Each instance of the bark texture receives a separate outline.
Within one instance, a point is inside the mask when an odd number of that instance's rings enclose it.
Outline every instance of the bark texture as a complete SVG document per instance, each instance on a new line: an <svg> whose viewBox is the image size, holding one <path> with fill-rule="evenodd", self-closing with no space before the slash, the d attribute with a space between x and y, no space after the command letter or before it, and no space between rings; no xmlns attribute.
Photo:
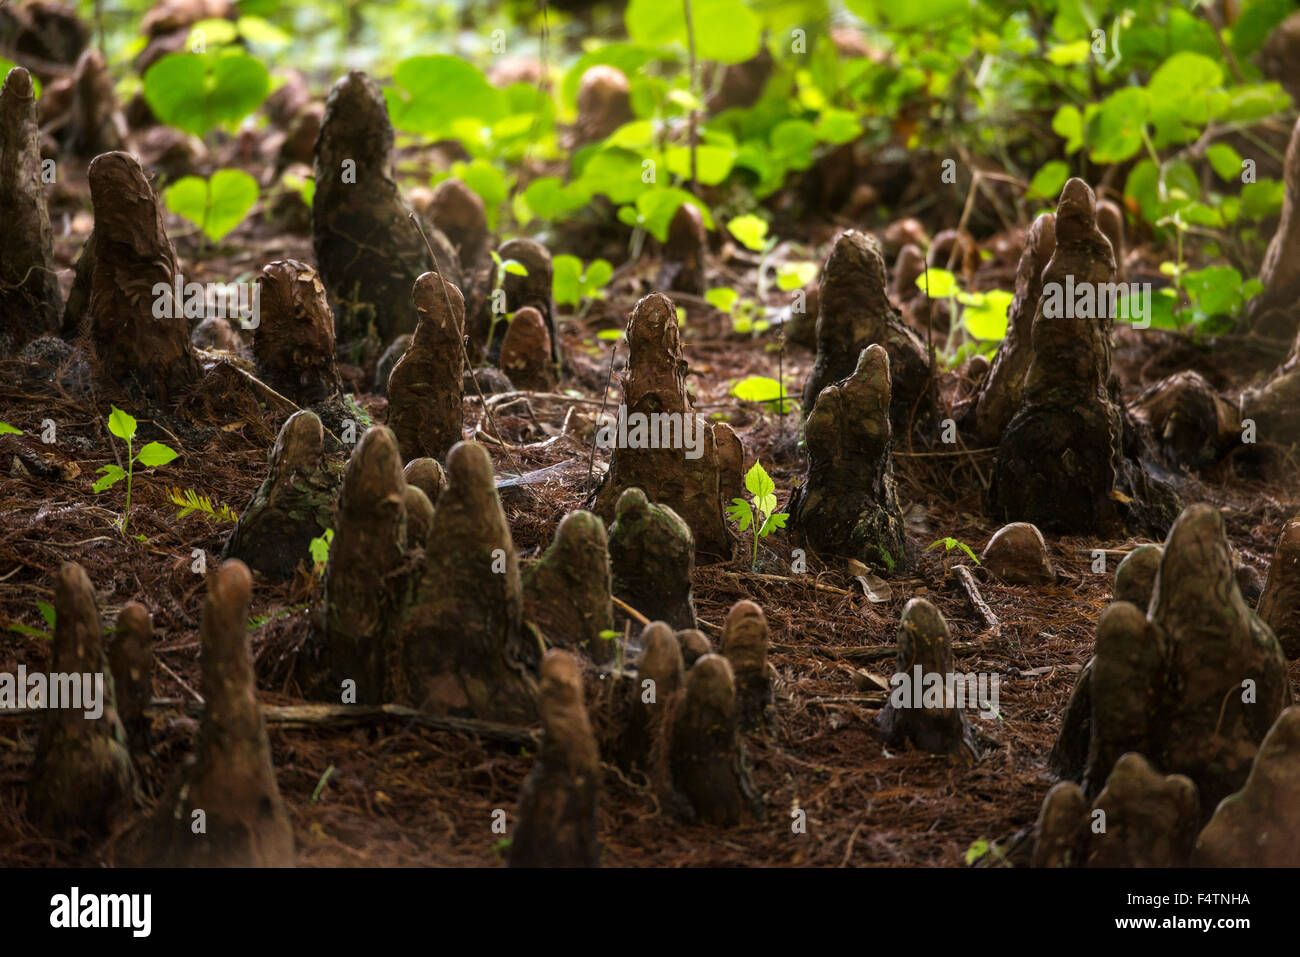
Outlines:
<svg viewBox="0 0 1300 957"><path fill-rule="evenodd" d="M1048 757L1048 769L1059 778L1073 782L1081 780L1086 766L1092 734L1092 675L1095 664L1095 657L1091 657L1080 672L1073 687L1062 717L1061 728Z"/></svg>
<svg viewBox="0 0 1300 957"><path fill-rule="evenodd" d="M1300 658L1300 519L1293 519L1285 525L1279 537L1257 609L1260 619L1274 632L1285 655L1290 659Z"/></svg>
<svg viewBox="0 0 1300 957"><path fill-rule="evenodd" d="M396 627L405 606L407 519L401 456L394 435L384 427L372 427L362 437L346 466L325 581L324 598L326 627L322 651L323 665L332 685L329 696L337 698L344 681L355 681L356 704L383 704L388 667L387 639Z"/></svg>
<svg viewBox="0 0 1300 957"><path fill-rule="evenodd" d="M405 461L423 457L441 459L462 439L464 354L461 345L464 323L464 301L458 288L431 272L419 277L414 287L413 298L420 319L407 349L395 365L388 381L388 425L397 438Z"/></svg>
<svg viewBox="0 0 1300 957"><path fill-rule="evenodd" d="M1282 365L1261 385L1245 390L1240 399L1243 426L1248 421L1255 423L1258 440L1285 447L1300 445L1300 331L1298 331L1288 356Z"/></svg>
<svg viewBox="0 0 1300 957"><path fill-rule="evenodd" d="M741 730L768 733L776 731L776 718L768 662L769 628L761 608L752 601L742 600L733 605L725 622L722 642L724 655L732 667L736 690L738 720Z"/></svg>
<svg viewBox="0 0 1300 957"><path fill-rule="evenodd" d="M640 488L651 501L670 507L690 525L699 557L721 561L731 557L732 537L723 515L721 462L714 427L693 410L685 385L686 365L679 337L675 309L668 297L654 293L638 302L626 327L630 351L627 371L622 374L623 406L618 415L627 415L629 437L626 446L611 434L613 448L609 470L597 494L594 510L608 521L613 517L617 501L628 488ZM652 416L667 413L681 426L669 436L687 448L657 447L631 447L635 421L645 415L647 444L669 445ZM696 449L688 448L686 429L692 428Z"/></svg>
<svg viewBox="0 0 1300 957"><path fill-rule="evenodd" d="M804 428L809 460L807 475L792 497L789 509L791 528L821 554L855 558L877 568L892 570L906 563L904 526L893 477L891 412L891 362L884 347L873 344L861 350L855 371L842 381L826 387L818 397Z"/></svg>
<svg viewBox="0 0 1300 957"><path fill-rule="evenodd" d="M411 460L404 468L404 478L408 485L417 487L423 491L431 503L436 504L442 489L446 483L446 474L441 465L436 459L424 457Z"/></svg>
<svg viewBox="0 0 1300 957"><path fill-rule="evenodd" d="M937 703L924 696L926 683L953 674L951 635L947 623L940 612L924 598L913 598L904 607L897 634L896 673L891 682L891 699L877 717L878 733L889 747L912 746L931 753L951 755L960 761L970 763L980 755L980 748L963 710L940 688ZM902 706L895 705L903 680L911 689L911 696L902 696ZM916 670L919 666L921 678L918 682Z"/></svg>
<svg viewBox="0 0 1300 957"><path fill-rule="evenodd" d="M819 309L816 327L816 362L803 391L803 408L810 413L823 389L850 376L861 352L872 344L884 347L893 379L890 418L894 430L905 435L910 422L924 422L933 414L935 399L930 363L922 339L904 323L888 301L886 272L879 242L872 236L851 229L839 235L822 271L818 297Z"/></svg>
<svg viewBox="0 0 1300 957"><path fill-rule="evenodd" d="M126 744L126 736L118 715L113 683L103 649L100 620L92 584L81 566L70 562L62 564L55 583L54 606L56 615L50 673L81 676L83 708L49 708L51 689L47 688L41 705L48 708L42 718L27 803L28 814L39 826L51 832L81 831L95 838L104 836L132 806L137 783ZM105 675L102 691L102 715L88 719L90 686L96 674Z"/></svg>
<svg viewBox="0 0 1300 957"><path fill-rule="evenodd" d="M578 659L564 650L550 649L540 663L539 706L543 728L543 741L540 755L523 786L509 860L510 867L599 867L601 850L598 838L598 810L600 783L599 751L584 704L582 669Z"/></svg>
<svg viewBox="0 0 1300 957"><path fill-rule="evenodd" d="M692 577L694 569L694 543L690 528L671 508L650 503L641 489L633 488L623 492L618 501L615 520L610 529L609 541L613 594L652 620L662 620L675 629L695 628L695 612L692 597Z"/></svg>
<svg viewBox="0 0 1300 957"><path fill-rule="evenodd" d="M498 253L502 261L514 260L524 267L526 275L507 272L502 281L506 313L514 314L525 307L532 307L542 315L550 339L551 361L558 375L561 367L559 346L555 321L555 306L552 296L553 268L551 255L545 246L529 238L515 238L500 245ZM495 355L489 357L499 361L499 350L504 339L505 330L501 326L505 321L495 316L498 327L493 338Z"/></svg>
<svg viewBox="0 0 1300 957"><path fill-rule="evenodd" d="M0 168L6 172L0 180L0 221L6 225L0 236L0 356L15 354L32 339L58 333L63 304L53 257L52 233L42 184L40 139L33 82L25 68L11 68L0 91Z"/></svg>
<svg viewBox="0 0 1300 957"><path fill-rule="evenodd" d="M1300 867L1300 708L1290 706L1280 715L1262 743L1242 790L1223 799L1197 840L1190 864L1199 867Z"/></svg>
<svg viewBox="0 0 1300 957"><path fill-rule="evenodd" d="M1049 315L1045 307L1050 300L1047 287L1057 283L1060 290L1096 288L1114 282L1116 269L1110 245L1095 223L1095 195L1083 181L1071 178L1062 191L1055 222L1056 248L1043 274L1044 293L1035 311L1032 328L1033 356L1025 375L1023 398L999 442L990 494L994 512L1007 519L1029 521L1050 532L1080 533L1118 530L1120 520L1113 497L1122 457L1123 414L1108 392L1110 373L1109 317L1089 317L1072 302L1064 302L1063 315Z"/></svg>
<svg viewBox="0 0 1300 957"><path fill-rule="evenodd" d="M1215 392L1201 375L1193 371L1182 371L1153 384L1133 403L1132 410L1137 419L1149 428L1157 448L1170 461L1188 469L1198 469L1216 462L1241 439L1241 416L1233 405Z"/></svg>
<svg viewBox="0 0 1300 957"><path fill-rule="evenodd" d="M1035 838L1031 866L1038 868L1065 868L1079 866L1084 859L1088 837L1088 802L1077 784L1063 780L1052 787L1043 801L1035 827Z"/></svg>
<svg viewBox="0 0 1300 957"><path fill-rule="evenodd" d="M501 370L507 375L513 387L518 390L545 392L553 390L556 384L556 371L552 361L551 338L544 317L535 307L524 307L517 311L507 327L502 342L499 362Z"/></svg>
<svg viewBox="0 0 1300 957"><path fill-rule="evenodd" d="M1163 772L1184 774L1196 784L1206 811L1243 784L1260 741L1291 698L1283 654L1270 629L1247 607L1240 594L1220 513L1209 505L1194 505L1185 510L1169 533L1155 582L1148 614L1129 602L1114 602L1100 618L1091 683L1091 739L1084 779L1084 791L1095 795L1123 753L1137 750Z"/></svg>
<svg viewBox="0 0 1300 957"><path fill-rule="evenodd" d="M636 663L636 679L630 688L627 718L619 745L619 762L623 768L640 770L653 780L656 775L656 767L663 759L663 739L669 715L685 682L685 666L680 646L670 627L662 621L653 621L644 627L639 637L641 651Z"/></svg>
<svg viewBox="0 0 1300 957"><path fill-rule="evenodd" d="M613 630L612 582L608 542L603 522L592 513L578 510L567 514L557 528L553 542L540 559L527 568L523 576L525 618L537 626L548 643L580 651L596 662L608 661L614 649L613 643L601 634Z"/></svg>
<svg viewBox="0 0 1300 957"><path fill-rule="evenodd" d="M1142 610L1148 609L1163 554L1163 547L1155 544L1146 544L1138 547L1126 555L1116 569L1112 600L1130 602Z"/></svg>
<svg viewBox="0 0 1300 957"><path fill-rule="evenodd" d="M1086 864L1091 867L1131 868L1176 867L1185 865L1195 839L1199 823L1199 801L1196 787L1190 779L1180 774L1161 775L1140 753L1127 753L1117 761L1094 805L1094 810L1104 813L1104 831L1090 834Z"/></svg>
<svg viewBox="0 0 1300 957"><path fill-rule="evenodd" d="M157 301L155 286L160 283L175 291L178 266L174 249L166 233L157 198L137 161L128 153L117 152L100 155L90 164L88 176L95 213L95 230L89 252L90 288L87 319L97 359L97 372L107 386L134 389L162 402L169 402L198 381L200 369L179 304L172 299L171 315L155 319L151 305Z"/></svg>
<svg viewBox="0 0 1300 957"><path fill-rule="evenodd" d="M656 288L683 292L697 296L704 296L706 289L705 277L707 248L707 234L702 216L698 208L690 203L682 203L671 220Z"/></svg>
<svg viewBox="0 0 1300 957"><path fill-rule="evenodd" d="M153 673L155 664L153 627L150 614L142 604L133 601L127 603L119 614L116 634L109 648L108 656L117 702L117 708L131 752L138 755L147 754L151 746L151 724L148 713L153 697Z"/></svg>
<svg viewBox="0 0 1300 957"><path fill-rule="evenodd" d="M730 664L725 657L711 654L701 657L687 674L684 693L673 717L670 751L670 766L674 789L686 800L696 821L720 826L731 826L762 818L762 804L753 783L739 732L735 682Z"/></svg>
<svg viewBox="0 0 1300 957"><path fill-rule="evenodd" d="M264 720L258 703L247 629L251 576L243 563L230 560L209 576L201 628L204 709L195 753L188 759L171 791L160 802L153 820L152 865L218 867L288 867L295 861L292 827L278 789ZM206 831L195 833L195 811L202 811Z"/></svg>
<svg viewBox="0 0 1300 957"><path fill-rule="evenodd" d="M489 234L484 201L462 181L453 177L440 182L433 188L426 216L447 239L455 250L464 272L476 271L486 263L489 257Z"/></svg>
<svg viewBox="0 0 1300 957"><path fill-rule="evenodd" d="M335 314L337 337L342 341L369 340L367 351L376 352L398 335L414 330L418 317L411 301L411 288L419 276L434 269L459 287L459 266L448 241L437 233L428 236L439 256L435 264L402 199L394 179L391 157L394 136L385 101L378 86L362 71L352 70L331 88L315 150L315 195L312 211L313 247L317 264Z"/></svg>
<svg viewBox="0 0 1300 957"><path fill-rule="evenodd" d="M604 139L624 124L632 121L635 117L631 106L628 80L620 70L610 65L598 64L587 69L581 76L577 98L578 115L574 129L574 146L577 147Z"/></svg>
<svg viewBox="0 0 1300 957"><path fill-rule="evenodd" d="M1284 197L1282 210L1277 229L1268 247L1261 268L1260 279L1264 286L1263 291L1250 302L1250 320L1255 330L1265 335L1285 340L1295 337L1300 326L1300 214L1300 119L1292 131L1283 164Z"/></svg>
<svg viewBox="0 0 1300 957"><path fill-rule="evenodd" d="M340 394L343 389L337 365L333 317L328 304L324 286L314 267L295 260L278 260L263 266L260 283L260 320L254 333L253 351L258 375L264 382L300 406L313 405Z"/></svg>
<svg viewBox="0 0 1300 957"><path fill-rule="evenodd" d="M71 74L52 83L44 90L41 99L42 127L53 132L64 149L79 158L89 158L104 153L123 149L126 144L126 124L117 104L113 78L98 48L88 48L81 53Z"/></svg>
<svg viewBox="0 0 1300 957"><path fill-rule="evenodd" d="M473 442L461 442L447 455L447 484L439 497L429 537L438 547L427 550L413 596L398 632L390 680L396 700L434 713L527 724L536 717L536 671L540 657L540 645L524 624L522 587L516 552L494 483L493 463L484 448Z"/></svg>
<svg viewBox="0 0 1300 957"><path fill-rule="evenodd" d="M1025 375L1033 357L1032 329L1042 291L1043 273L1055 252L1056 242L1056 213L1044 213L1036 218L1028 233L1015 277L1014 298L1009 309L1006 337L999 345L984 383L976 397L973 414L973 431L980 447L995 446L1022 403Z"/></svg>
<svg viewBox="0 0 1300 957"><path fill-rule="evenodd" d="M690 668L702 656L713 652L713 647L708 637L696 628L677 630L676 637L681 651L684 664L686 668Z"/></svg>
<svg viewBox="0 0 1300 957"><path fill-rule="evenodd" d="M1046 547L1042 534L1037 527L1029 523L1018 522L1004 526L994 534L980 555L980 561L989 572L1005 583L1017 585L1040 585L1054 581L1054 572L1046 551Z"/></svg>
<svg viewBox="0 0 1300 957"><path fill-rule="evenodd" d="M301 411L291 416L282 427L270 455L270 466L267 476L242 513L224 548L222 559L239 559L251 569L274 581L288 581L300 564L311 565L310 542L332 526L334 503L340 483L340 475L326 463L324 455L324 431L319 419L313 412Z"/></svg>

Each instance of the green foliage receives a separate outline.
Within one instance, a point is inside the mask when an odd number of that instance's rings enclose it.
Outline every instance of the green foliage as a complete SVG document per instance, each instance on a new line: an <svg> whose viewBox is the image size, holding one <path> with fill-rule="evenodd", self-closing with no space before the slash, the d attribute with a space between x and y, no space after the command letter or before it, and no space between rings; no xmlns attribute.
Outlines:
<svg viewBox="0 0 1300 957"><path fill-rule="evenodd" d="M590 203L591 195L581 182L565 184L558 177L548 176L535 180L515 199L514 212L522 226L536 217L549 221L564 220Z"/></svg>
<svg viewBox="0 0 1300 957"><path fill-rule="evenodd" d="M3 57L0 57L0 85L7 78L8 74L17 64ZM38 99L41 94L42 86L39 80L34 76L31 77L35 95Z"/></svg>
<svg viewBox="0 0 1300 957"><path fill-rule="evenodd" d="M317 803L326 785L330 778L336 770L335 765L330 764L323 773L319 779L313 791L311 798L311 803Z"/></svg>
<svg viewBox="0 0 1300 957"><path fill-rule="evenodd" d="M165 190L164 197L167 208L198 226L211 241L218 242L233 230L244 218L257 200L259 192L256 180L248 174L236 169L224 169L216 172L208 180L195 176L183 177Z"/></svg>
<svg viewBox="0 0 1300 957"><path fill-rule="evenodd" d="M181 508L176 518L182 519L195 512L202 514L215 521L223 521L237 524L239 516L226 504L214 505L208 496L200 495L191 488L181 489L177 487L168 487L168 499Z"/></svg>
<svg viewBox="0 0 1300 957"><path fill-rule="evenodd" d="M930 268L916 279L916 286L923 291L928 290L931 299L947 299L952 310L953 324L948 338L947 351L953 362L965 357L973 350L964 348L963 343L967 335L975 340L974 350L991 354L1005 337L1009 319L1009 309L1014 297L1013 293L998 289L981 292L963 292L956 276L946 269Z"/></svg>
<svg viewBox="0 0 1300 957"><path fill-rule="evenodd" d="M15 427L6 422L0 421L0 435L11 434L19 435L23 434L22 430Z"/></svg>
<svg viewBox="0 0 1300 957"><path fill-rule="evenodd" d="M705 298L708 303L720 311L726 313L730 313L740 297L739 293L732 287L716 287L706 291Z"/></svg>
<svg viewBox="0 0 1300 957"><path fill-rule="evenodd" d="M189 133L200 136L219 126L232 130L264 101L270 90L270 75L261 62L235 49L221 49L210 53L178 53L166 55L150 66L144 77L144 95L147 103L161 121Z"/></svg>
<svg viewBox="0 0 1300 957"><path fill-rule="evenodd" d="M716 287L707 291L705 295L706 301L720 311L731 315L733 331L740 334L760 334L769 328L770 324L764 316L764 307L755 299L742 297L738 291L730 287Z"/></svg>
<svg viewBox="0 0 1300 957"><path fill-rule="evenodd" d="M598 637L603 641L612 642L615 654L614 671L617 673L622 671L624 658L624 644L620 639L624 637L620 632L613 630L606 629L601 631Z"/></svg>
<svg viewBox="0 0 1300 957"><path fill-rule="evenodd" d="M1046 199L1055 200L1059 195L1070 174L1069 166L1064 161L1054 160L1043 165L1035 175L1026 194L1026 199Z"/></svg>
<svg viewBox="0 0 1300 957"><path fill-rule="evenodd" d="M515 178L508 175L498 166L486 158L477 158L468 162L456 161L445 174L433 176L431 183L435 184L445 179L454 177L461 180L484 201L485 213L489 228L494 230L498 227L501 211Z"/></svg>
<svg viewBox="0 0 1300 957"><path fill-rule="evenodd" d="M994 342L1000 342L1005 337L1009 319L1009 309L1015 294L1004 290L995 289L980 293L961 293L957 298L965 307L962 312L962 323L966 330L976 339Z"/></svg>
<svg viewBox="0 0 1300 957"><path fill-rule="evenodd" d="M933 299L953 298L961 291L956 276L948 270L935 268L929 268L916 278L916 287Z"/></svg>
<svg viewBox="0 0 1300 957"><path fill-rule="evenodd" d="M447 55L415 56L398 64L393 74L393 85L384 90L392 121L397 128L434 137L455 136L455 123L464 119L487 127L507 114L507 101L505 92L492 86L474 65L459 57Z"/></svg>
<svg viewBox="0 0 1300 957"><path fill-rule="evenodd" d="M322 535L312 539L309 545L310 554L313 561L313 572L319 577L323 576L327 565L334 535L333 528L324 530Z"/></svg>
<svg viewBox="0 0 1300 957"><path fill-rule="evenodd" d="M777 287L782 291L791 291L802 288L817 278L820 268L818 263L810 261L794 261L785 263L778 268L777 275Z"/></svg>
<svg viewBox="0 0 1300 957"><path fill-rule="evenodd" d="M302 177L292 173L286 172L281 179L283 186L298 193L306 207L311 208L314 202L315 182L314 177Z"/></svg>
<svg viewBox="0 0 1300 957"><path fill-rule="evenodd" d="M768 248L768 223L759 217L751 214L747 214L730 219L727 224L728 231L743 245L753 251L762 252Z"/></svg>
<svg viewBox="0 0 1300 957"><path fill-rule="evenodd" d="M725 63L741 63L759 52L761 24L753 9L741 0L691 0L690 6L696 53L699 58ZM684 4L666 3L656 0L629 0L624 17L628 34L635 43L651 46L674 43L687 47L687 27Z"/></svg>
<svg viewBox="0 0 1300 957"><path fill-rule="evenodd" d="M965 543L959 540L949 537L944 537L933 542L924 550L928 552L943 545L945 557L954 550L959 550L964 553L978 565L980 563L978 558L970 547Z"/></svg>
<svg viewBox="0 0 1300 957"><path fill-rule="evenodd" d="M363 430L370 428L374 423L372 417L366 408L358 402L355 395L351 393L345 393L343 397L344 403L350 415Z"/></svg>
<svg viewBox="0 0 1300 957"><path fill-rule="evenodd" d="M574 45L575 21L551 9L550 84L513 83L500 89L484 73L500 52L484 31L463 31L465 9L461 4L421 8L421 32L445 40L447 54L409 56L411 8L405 2L294 9L271 0L241 2L239 19L203 21L194 27L187 50L163 58L146 73L144 96L162 121L199 136L219 127L232 129L260 105L271 85L263 60L279 67L281 57L305 68L334 63L345 42L358 65L393 79L384 91L395 127L424 139L454 140L467 156L434 176L457 175L484 200L490 228L561 222L616 207L619 221L661 240L683 201L699 206L709 229L724 221L738 243L763 255L773 245L758 205L843 144L949 156L953 142L966 144L975 159L1029 184L1022 213L1050 205L1071 173L1122 183L1126 210L1162 239L1203 244L1209 269L1241 269L1258 260L1265 239L1252 225L1277 214L1283 184L1265 179L1252 183L1243 168L1254 160L1255 126L1286 122L1292 105L1278 84L1264 81L1255 55L1274 26L1295 8L1291 0L1239 0L1237 14L1220 27L1201 11L1203 2L1170 5L1162 0L1032 0L1024 5L989 0L630 0L619 13L627 36L606 38L605 23ZM573 120L582 73L608 63L627 76L633 119L602 140L565 155L556 124ZM1203 327L1252 295L1230 272L1199 282L1191 272L1161 294L1153 325ZM1005 329L1004 302L1008 293L944 288L932 269L930 296L953 299L956 333L951 355L990 350ZM711 111L707 103L720 87L718 64L741 63L763 52L771 70L756 98L747 106ZM492 11L509 48L537 39L538 13L532 5L515 5ZM737 295L721 306L739 332L767 328L763 306L768 270L760 267L758 302ZM595 297L601 284L570 263L556 297L570 306ZM840 51L823 25L859 17L870 55ZM141 49L137 17L121 32L109 18L110 61L117 67ZM815 279L815 263L787 263L774 272L778 289L792 291ZM196 223L208 205L192 182L181 192ZM717 210L686 190L690 178L718 205ZM283 183L311 202L310 181ZM687 51L693 35L698 71L689 75ZM568 173L534 178L534 169L563 169ZM1219 276L1229 288L1211 289L1205 284ZM209 220L204 232L225 234Z"/></svg>
<svg viewBox="0 0 1300 957"><path fill-rule="evenodd" d="M41 638L47 640L52 640L54 630L56 622L56 612L53 606L47 602L36 601L37 608L47 625L46 630L20 624L10 624L7 630L31 637Z"/></svg>
<svg viewBox="0 0 1300 957"><path fill-rule="evenodd" d="M613 266L606 259L596 259L584 266L578 257L562 254L554 257L552 262L553 274L553 298L557 304L577 307L583 300L604 299L603 289L613 275Z"/></svg>
<svg viewBox="0 0 1300 957"><path fill-rule="evenodd" d="M689 203L700 210L706 228L713 229L712 213L690 193L676 187L657 187L637 196L634 204L620 207L618 217L626 225L643 228L660 242L665 242L672 218L683 203Z"/></svg>
<svg viewBox="0 0 1300 957"><path fill-rule="evenodd" d="M105 465L96 471L101 477L95 481L92 488L95 493L101 493L125 478L127 483L125 504L118 530L125 536L130 509L134 465L138 463L144 467L155 467L167 464L176 458L178 453L162 443L150 442L143 446L138 453L133 455L133 441L137 431L137 419L112 405L107 427L111 434L126 443L128 465L126 470L115 464Z"/></svg>
<svg viewBox="0 0 1300 957"><path fill-rule="evenodd" d="M965 862L968 867L987 855L992 854L999 866L1007 866L1005 853L999 844L995 842L991 843L985 839L974 840L967 850L964 856Z"/></svg>
<svg viewBox="0 0 1300 957"><path fill-rule="evenodd" d="M775 483L757 460L747 473L745 479L746 490L750 493L751 499L735 498L727 509L728 516L738 525L738 531L742 533L753 526L754 551L751 569L757 569L758 547L759 540L766 537L773 531L785 527L789 513L776 513Z"/></svg>
<svg viewBox="0 0 1300 957"><path fill-rule="evenodd" d="M1237 268L1222 265L1210 266L1197 270L1189 270L1181 263L1163 262L1159 270L1171 279L1171 286L1153 290L1150 314L1151 328L1207 333L1223 332L1229 330L1234 317L1242 313L1247 302L1262 290L1262 283L1257 279L1244 280ZM1134 309L1130 308L1125 293L1118 307L1120 314L1132 321Z"/></svg>
<svg viewBox="0 0 1300 957"><path fill-rule="evenodd" d="M763 402L770 408L783 414L788 412L794 407L794 400L787 391L783 393L781 384L774 379L761 376L749 376L735 383L730 390L732 395L745 401Z"/></svg>

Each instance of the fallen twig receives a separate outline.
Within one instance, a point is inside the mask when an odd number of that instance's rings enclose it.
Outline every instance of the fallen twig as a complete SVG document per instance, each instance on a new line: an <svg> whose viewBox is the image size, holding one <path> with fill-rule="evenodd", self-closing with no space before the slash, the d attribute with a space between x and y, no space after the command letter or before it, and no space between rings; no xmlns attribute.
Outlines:
<svg viewBox="0 0 1300 957"><path fill-rule="evenodd" d="M990 608L980 593L978 585L969 569L963 565L958 565L954 570L958 582L976 614L980 619L985 629L996 634L1000 628L1000 621Z"/></svg>

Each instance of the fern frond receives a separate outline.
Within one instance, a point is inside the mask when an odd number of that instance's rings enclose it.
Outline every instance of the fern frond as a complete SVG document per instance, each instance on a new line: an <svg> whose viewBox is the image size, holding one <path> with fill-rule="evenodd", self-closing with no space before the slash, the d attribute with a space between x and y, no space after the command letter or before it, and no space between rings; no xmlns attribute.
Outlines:
<svg viewBox="0 0 1300 957"><path fill-rule="evenodd" d="M214 520L234 523L238 522L238 516L226 503L215 507L209 497L197 493L191 488L184 489L169 487L168 492L169 501L180 507L177 517L184 518L194 512L199 512Z"/></svg>

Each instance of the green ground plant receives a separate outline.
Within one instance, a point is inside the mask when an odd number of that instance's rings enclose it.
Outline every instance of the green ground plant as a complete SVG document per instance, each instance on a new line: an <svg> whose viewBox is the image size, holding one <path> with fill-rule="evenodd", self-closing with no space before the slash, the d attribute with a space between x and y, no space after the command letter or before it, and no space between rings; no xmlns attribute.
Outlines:
<svg viewBox="0 0 1300 957"><path fill-rule="evenodd" d="M117 464L107 464L96 471L101 476L93 483L93 492L100 493L126 479L126 500L119 523L119 531L125 537L130 512L134 469L136 464L146 467L155 467L164 465L175 459L179 453L162 443L150 442L141 447L138 453L133 453L133 443L137 430L137 419L112 405L107 425L111 434L126 443L126 458L127 466L125 470Z"/></svg>

